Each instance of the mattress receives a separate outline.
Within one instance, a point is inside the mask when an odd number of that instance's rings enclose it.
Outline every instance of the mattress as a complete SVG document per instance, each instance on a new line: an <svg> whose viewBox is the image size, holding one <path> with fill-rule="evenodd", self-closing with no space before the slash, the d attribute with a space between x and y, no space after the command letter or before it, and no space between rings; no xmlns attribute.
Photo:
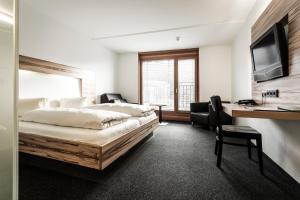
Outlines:
<svg viewBox="0 0 300 200"><path fill-rule="evenodd" d="M53 125L43 124L31 122L27 122L19 121L19 132L22 133L32 134L49 137L85 143L97 145L103 145L145 124L155 119L156 117L155 113L145 117L134 117L130 118L125 122L122 123L103 130L98 130L78 128L57 126Z"/></svg>

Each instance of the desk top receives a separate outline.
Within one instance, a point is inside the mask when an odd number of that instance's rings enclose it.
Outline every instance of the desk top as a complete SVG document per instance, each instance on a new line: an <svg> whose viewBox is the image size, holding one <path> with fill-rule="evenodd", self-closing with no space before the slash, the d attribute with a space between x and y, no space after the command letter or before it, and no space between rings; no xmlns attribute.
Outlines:
<svg viewBox="0 0 300 200"><path fill-rule="evenodd" d="M300 120L300 112L283 111L277 109L278 105L273 104L262 106L255 106L251 107L234 104L222 104L224 108L224 112L233 117L254 118L276 119L279 120Z"/></svg>

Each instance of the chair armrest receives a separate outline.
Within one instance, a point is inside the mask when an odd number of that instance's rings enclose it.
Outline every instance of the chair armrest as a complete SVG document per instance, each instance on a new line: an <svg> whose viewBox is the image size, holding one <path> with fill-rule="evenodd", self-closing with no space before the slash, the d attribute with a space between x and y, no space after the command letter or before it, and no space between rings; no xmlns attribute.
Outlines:
<svg viewBox="0 0 300 200"><path fill-rule="evenodd" d="M209 107L209 103L207 102L199 102L195 103L190 103L190 111L193 112L209 112L209 108L207 107Z"/></svg>

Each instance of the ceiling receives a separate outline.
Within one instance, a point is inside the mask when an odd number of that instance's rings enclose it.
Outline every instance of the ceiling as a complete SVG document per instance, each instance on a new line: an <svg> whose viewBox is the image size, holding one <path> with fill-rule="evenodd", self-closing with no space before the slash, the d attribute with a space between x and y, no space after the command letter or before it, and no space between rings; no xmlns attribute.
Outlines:
<svg viewBox="0 0 300 200"><path fill-rule="evenodd" d="M231 42L245 21L256 0L41 0L25 0L29 6L71 28L83 34L91 40L117 52L127 52L150 51L172 49L188 48L212 45L227 44ZM176 40L176 36L180 36L180 41Z"/></svg>

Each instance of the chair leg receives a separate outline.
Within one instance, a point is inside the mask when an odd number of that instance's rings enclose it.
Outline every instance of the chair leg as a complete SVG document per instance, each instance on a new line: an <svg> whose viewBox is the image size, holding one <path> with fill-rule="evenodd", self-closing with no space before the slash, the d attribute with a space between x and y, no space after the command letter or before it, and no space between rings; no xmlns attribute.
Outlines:
<svg viewBox="0 0 300 200"><path fill-rule="evenodd" d="M264 174L263 169L263 164L262 151L263 153L262 148L262 140L261 136L259 136L256 141L257 141L258 158L259 162L259 167L261 174Z"/></svg>
<svg viewBox="0 0 300 200"><path fill-rule="evenodd" d="M250 160L252 158L251 151L251 140L249 139L247 140L248 150L248 156Z"/></svg>
<svg viewBox="0 0 300 200"><path fill-rule="evenodd" d="M217 155L218 151L218 148L219 142L216 138L215 147L215 153L214 151L215 155Z"/></svg>
<svg viewBox="0 0 300 200"><path fill-rule="evenodd" d="M218 147L217 162L217 167L220 168L221 167L222 153L223 142L224 141L220 140L218 142Z"/></svg>

